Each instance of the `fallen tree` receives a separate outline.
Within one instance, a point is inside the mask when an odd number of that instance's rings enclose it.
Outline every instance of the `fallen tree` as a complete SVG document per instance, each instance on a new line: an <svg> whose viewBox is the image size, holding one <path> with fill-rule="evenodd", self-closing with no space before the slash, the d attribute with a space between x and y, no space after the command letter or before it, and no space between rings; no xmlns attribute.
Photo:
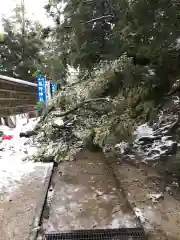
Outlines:
<svg viewBox="0 0 180 240"><path fill-rule="evenodd" d="M115 150L115 145L122 141L132 141L132 133L138 124L147 121L155 110L153 107L153 100L149 101L149 98L153 96L147 87L143 84L130 81L128 76L128 81L121 76L126 77L127 71L131 66L131 61L124 57L110 66L105 63L104 71L98 71L95 69L91 75L91 79L85 81L81 81L77 84L69 86L61 90L56 97L50 104L45 111L43 116L32 134L35 142L41 142L43 147L40 149L37 157L39 161L45 161L42 159L53 159L57 162L72 159L74 155L84 147L90 147L91 149L99 147L102 151L106 152ZM161 141L163 134L157 131L155 136L148 138L142 138L140 142L147 141L149 145L157 141ZM172 134L179 126L179 117L169 123L168 134ZM134 75L137 69L132 66ZM155 119L159 112L155 111ZM142 70L147 74L148 70ZM118 81L120 79L120 85Z"/></svg>

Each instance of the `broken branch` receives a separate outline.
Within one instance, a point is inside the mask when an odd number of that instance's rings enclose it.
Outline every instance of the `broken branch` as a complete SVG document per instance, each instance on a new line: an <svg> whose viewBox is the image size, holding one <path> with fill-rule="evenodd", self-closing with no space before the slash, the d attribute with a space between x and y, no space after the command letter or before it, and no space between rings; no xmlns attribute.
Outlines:
<svg viewBox="0 0 180 240"><path fill-rule="evenodd" d="M58 114L53 114L57 117L62 117L67 115L75 111L86 104L93 102L100 101L109 101L109 99L107 98L98 98L96 99L89 99L78 104L69 110L65 112Z"/></svg>

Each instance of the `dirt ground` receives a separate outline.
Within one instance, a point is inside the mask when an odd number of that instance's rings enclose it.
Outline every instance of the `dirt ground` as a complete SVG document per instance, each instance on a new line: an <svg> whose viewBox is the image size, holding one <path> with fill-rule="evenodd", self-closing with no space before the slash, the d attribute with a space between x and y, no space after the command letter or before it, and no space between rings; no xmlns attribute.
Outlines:
<svg viewBox="0 0 180 240"><path fill-rule="evenodd" d="M121 184L121 185L124 190L128 200L133 208L137 216L139 216L144 227L149 236L149 239L156 240L176 240L180 239L180 201L176 199L168 192L164 182L162 178L156 171L156 170L150 167L141 165L140 167L117 160L109 159L108 161L116 175Z"/></svg>

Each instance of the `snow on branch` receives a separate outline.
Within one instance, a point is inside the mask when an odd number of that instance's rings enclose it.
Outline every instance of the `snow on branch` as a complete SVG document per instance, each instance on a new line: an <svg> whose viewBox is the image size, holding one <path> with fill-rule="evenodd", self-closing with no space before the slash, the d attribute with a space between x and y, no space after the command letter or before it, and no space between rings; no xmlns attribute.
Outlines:
<svg viewBox="0 0 180 240"><path fill-rule="evenodd" d="M86 23L91 23L102 20L112 18L113 20L114 16L112 15L107 15L99 17L98 17L85 22Z"/></svg>

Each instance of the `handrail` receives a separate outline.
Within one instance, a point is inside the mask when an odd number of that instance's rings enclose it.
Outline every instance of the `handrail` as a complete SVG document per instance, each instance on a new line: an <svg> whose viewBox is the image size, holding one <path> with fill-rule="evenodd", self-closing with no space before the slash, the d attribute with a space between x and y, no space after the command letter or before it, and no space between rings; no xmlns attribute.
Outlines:
<svg viewBox="0 0 180 240"><path fill-rule="evenodd" d="M1 75L0 76L0 80L4 80L16 83L27 85L35 87L37 87L37 84L35 83L33 83L19 79L14 78Z"/></svg>

